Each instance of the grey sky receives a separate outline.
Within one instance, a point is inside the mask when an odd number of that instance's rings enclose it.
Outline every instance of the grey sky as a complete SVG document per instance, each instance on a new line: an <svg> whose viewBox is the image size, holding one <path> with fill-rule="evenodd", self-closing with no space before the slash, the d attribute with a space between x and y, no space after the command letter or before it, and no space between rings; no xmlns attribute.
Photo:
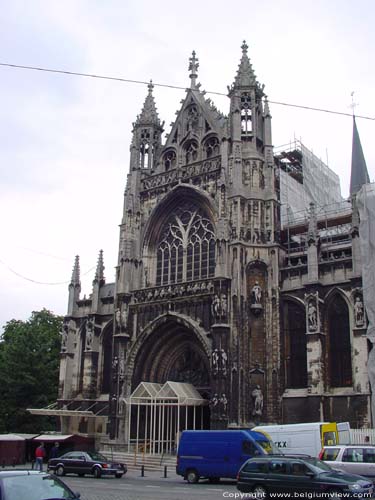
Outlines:
<svg viewBox="0 0 375 500"><path fill-rule="evenodd" d="M242 39L247 40L252 65L270 100L350 112L350 93L355 90L356 114L375 117L375 71L373 61L375 39L373 25L375 7L371 0L279 1L192 1L187 2L134 0L63 0L3 0L0 16L0 62L92 73L185 86L189 85L188 60L194 48L199 59L199 79L203 89L224 92L233 81L240 60ZM0 276L1 282L0 325L13 318L26 319L32 311L45 307L59 314L66 313L67 285L38 285L13 274L9 268L32 280L51 283L69 282L75 254L80 254L84 293L89 296L99 249L104 250L107 281L113 281L117 256L118 234L129 155L132 123L141 109L148 89L144 86L0 67L0 137L0 197L2 246L0 252ZM343 196L347 196L350 177L352 122L350 118L271 105L273 120L273 144L277 146L298 138L324 160L340 176ZM154 93L160 117L169 128L185 92L156 87ZM374 122L358 119L357 123L371 180L375 179ZM218 108L227 114L229 101L226 97L210 96Z"/></svg>

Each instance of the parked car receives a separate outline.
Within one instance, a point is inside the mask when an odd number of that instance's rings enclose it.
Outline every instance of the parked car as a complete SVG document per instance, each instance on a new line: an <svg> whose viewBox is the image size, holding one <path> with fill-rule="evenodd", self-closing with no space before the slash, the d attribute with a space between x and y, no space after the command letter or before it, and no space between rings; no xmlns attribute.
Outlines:
<svg viewBox="0 0 375 500"><path fill-rule="evenodd" d="M1 500L56 500L60 499L77 500L81 497L79 493L75 493L62 481L53 475L37 471L25 470L4 470L0 472L0 496Z"/></svg>
<svg viewBox="0 0 375 500"><path fill-rule="evenodd" d="M62 476L66 474L73 473L83 476L86 474L93 475L97 478L99 478L103 475L113 475L117 478L121 478L127 471L127 468L125 464L114 462L97 452L73 451L56 458L50 459L48 462L48 470L54 471L57 476Z"/></svg>
<svg viewBox="0 0 375 500"><path fill-rule="evenodd" d="M327 464L313 457L281 456L261 456L248 460L239 471L237 478L237 489L245 493L250 493L257 498L266 498L270 493L285 494L292 493L296 495L317 494L320 498L324 492L333 497L358 498L362 496L371 497L374 488L372 482L363 477L334 470Z"/></svg>
<svg viewBox="0 0 375 500"><path fill-rule="evenodd" d="M327 446L322 449L319 455L320 459L327 463L332 467L349 473L358 474L369 478L373 481L375 481L375 446L360 444L362 445L345 445Z"/></svg>

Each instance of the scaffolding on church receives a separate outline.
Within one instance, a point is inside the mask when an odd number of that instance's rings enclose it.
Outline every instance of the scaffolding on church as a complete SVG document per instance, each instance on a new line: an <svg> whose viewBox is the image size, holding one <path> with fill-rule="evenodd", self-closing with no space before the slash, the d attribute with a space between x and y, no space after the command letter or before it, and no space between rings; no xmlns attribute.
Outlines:
<svg viewBox="0 0 375 500"><path fill-rule="evenodd" d="M141 382L129 397L123 400L127 406L128 416L128 452L133 450L137 453L152 454L173 453L177 450L180 433L187 429L203 429L203 407L209 403L203 398L192 384L168 381L163 384L145 382Z"/></svg>

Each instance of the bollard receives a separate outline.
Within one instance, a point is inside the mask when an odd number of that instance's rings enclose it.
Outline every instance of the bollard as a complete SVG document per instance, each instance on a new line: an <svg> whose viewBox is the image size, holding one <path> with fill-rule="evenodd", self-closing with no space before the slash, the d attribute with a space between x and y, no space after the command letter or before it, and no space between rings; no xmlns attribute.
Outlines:
<svg viewBox="0 0 375 500"><path fill-rule="evenodd" d="M144 475L145 469L143 464L141 467L141 477L145 477L145 473Z"/></svg>
<svg viewBox="0 0 375 500"><path fill-rule="evenodd" d="M164 469L164 478L167 478L167 467L165 464Z"/></svg>
<svg viewBox="0 0 375 500"><path fill-rule="evenodd" d="M2 468L5 468L5 460L3 460L2 463Z"/></svg>

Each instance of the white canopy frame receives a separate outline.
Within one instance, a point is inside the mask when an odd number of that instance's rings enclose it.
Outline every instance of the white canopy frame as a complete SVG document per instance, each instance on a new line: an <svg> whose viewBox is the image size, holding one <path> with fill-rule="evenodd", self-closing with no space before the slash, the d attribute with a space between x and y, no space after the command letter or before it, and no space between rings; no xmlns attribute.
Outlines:
<svg viewBox="0 0 375 500"><path fill-rule="evenodd" d="M139 451L142 444L142 451L151 455L174 452L177 448L181 430L203 428L203 407L209 403L203 398L192 384L168 381L163 384L141 382L130 396L123 399L128 409L128 452L131 452L131 444L135 443L135 454ZM135 422L135 438L131 436L132 428L132 421ZM140 428L141 418L143 422L142 433ZM197 413L199 413L199 422Z"/></svg>

